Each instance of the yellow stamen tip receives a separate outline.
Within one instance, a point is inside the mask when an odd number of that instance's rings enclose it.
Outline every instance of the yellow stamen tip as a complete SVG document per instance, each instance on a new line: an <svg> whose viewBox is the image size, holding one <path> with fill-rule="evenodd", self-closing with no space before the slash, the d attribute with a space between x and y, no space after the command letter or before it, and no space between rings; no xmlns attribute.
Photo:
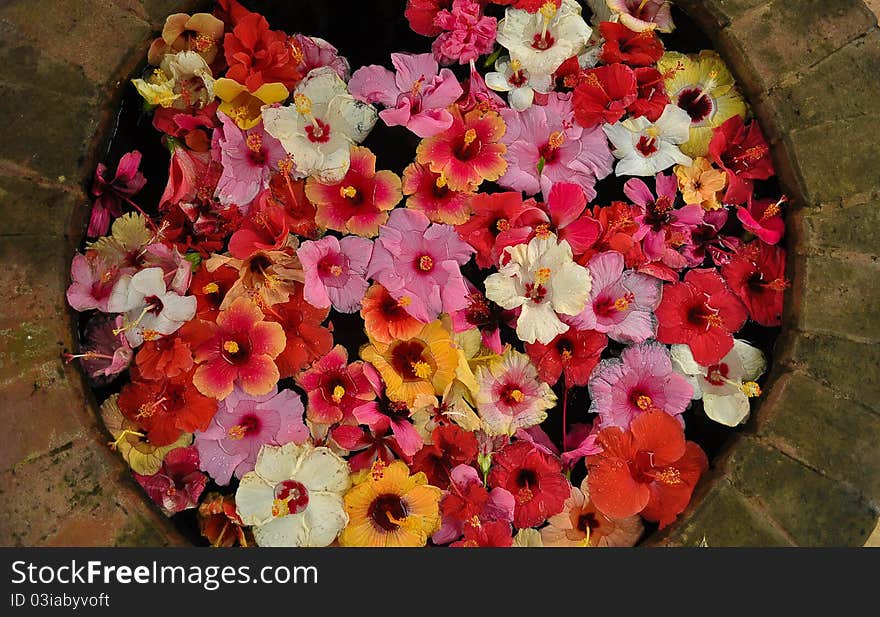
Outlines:
<svg viewBox="0 0 880 617"><path fill-rule="evenodd" d="M341 197L346 198L354 198L357 194L357 189L350 185L346 185L348 186L340 187L339 193Z"/></svg>
<svg viewBox="0 0 880 617"><path fill-rule="evenodd" d="M238 343L235 341L230 340L223 343L223 348L227 353L233 354L238 353L240 349Z"/></svg>
<svg viewBox="0 0 880 617"><path fill-rule="evenodd" d="M525 397L524 393L518 389L514 389L509 393L509 397L513 400L518 403L523 401Z"/></svg>
<svg viewBox="0 0 880 617"><path fill-rule="evenodd" d="M240 425L236 425L227 430L227 434L230 439L236 440L240 440L246 435L246 431L244 427Z"/></svg>
<svg viewBox="0 0 880 617"><path fill-rule="evenodd" d="M551 276L552 272L550 268L540 268L535 275L535 283L542 284L549 280Z"/></svg>
<svg viewBox="0 0 880 617"><path fill-rule="evenodd" d="M301 93L294 94L294 102L295 108L298 113L302 115L307 115L311 114L312 108L312 101L305 95Z"/></svg>
<svg viewBox="0 0 880 617"><path fill-rule="evenodd" d="M443 188L448 185L447 184L447 180L445 174L441 172L439 176L437 178L435 182L436 187L439 188Z"/></svg>
<svg viewBox="0 0 880 617"><path fill-rule="evenodd" d="M477 139L477 133L475 129L469 128L465 133L463 139L465 146L469 146L472 143Z"/></svg>
<svg viewBox="0 0 880 617"><path fill-rule="evenodd" d="M332 396L332 400L337 403L341 401L345 394L345 390L343 386L339 385L336 385L333 390Z"/></svg>
<svg viewBox="0 0 880 617"><path fill-rule="evenodd" d="M420 379L428 379L431 375L431 368L429 364L423 361L416 361L411 363L411 367L415 375Z"/></svg>
<svg viewBox="0 0 880 617"><path fill-rule="evenodd" d="M761 395L762 391L760 387L755 381L749 381L742 384L741 389L746 396L751 398L757 397Z"/></svg>
<svg viewBox="0 0 880 617"><path fill-rule="evenodd" d="M201 289L204 294L211 294L219 292L219 287L216 282L212 282L207 284Z"/></svg>
<svg viewBox="0 0 880 617"><path fill-rule="evenodd" d="M412 301L411 297L406 295L403 295L398 301L398 305L402 307L406 307L410 305Z"/></svg>
<svg viewBox="0 0 880 617"><path fill-rule="evenodd" d="M646 395L642 395L638 397L636 403L640 410L648 410L652 407L653 403L652 398Z"/></svg>

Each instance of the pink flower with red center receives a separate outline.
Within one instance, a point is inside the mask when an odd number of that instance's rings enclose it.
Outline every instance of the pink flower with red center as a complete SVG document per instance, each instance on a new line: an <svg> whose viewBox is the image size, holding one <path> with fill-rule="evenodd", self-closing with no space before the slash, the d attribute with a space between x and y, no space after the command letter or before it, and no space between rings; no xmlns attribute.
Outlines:
<svg viewBox="0 0 880 617"><path fill-rule="evenodd" d="M387 223L382 226L367 269L367 276L384 286L409 314L425 323L437 318L442 312L449 313L466 307L468 291L459 267L470 259L473 249L459 238L453 227L446 225L432 224L425 215L417 211L406 209L398 209L391 213Z"/></svg>
<svg viewBox="0 0 880 617"><path fill-rule="evenodd" d="M714 162L727 173L728 187L723 200L727 204L742 204L751 198L754 180L764 180L774 175L774 169L768 146L757 121L752 121L747 127L741 115L734 115L714 130L709 146L709 155Z"/></svg>
<svg viewBox="0 0 880 617"><path fill-rule="evenodd" d="M599 127L587 129L574 122L574 111L570 95L550 94L546 105L534 105L521 112L504 108L501 113L508 128L502 140L507 146L506 160L509 166L498 182L503 187L533 195L541 191L546 197L554 184L562 182L578 184L590 200L596 197L595 181L605 177L612 172L613 157L604 134Z"/></svg>
<svg viewBox="0 0 880 617"><path fill-rule="evenodd" d="M123 203L131 203L131 197L138 193L146 183L146 179L139 169L142 156L139 151L135 150L122 156L119 161L114 177L109 179L109 169L103 164L98 164L96 170L90 194L95 198L87 231L87 236L96 237L105 235L109 229L111 219L121 216Z"/></svg>
<svg viewBox="0 0 880 617"><path fill-rule="evenodd" d="M659 304L661 296L661 282L656 278L629 270L625 271L624 256L615 251L607 251L594 256L587 265L593 281L589 300L585 308L579 315L567 320L570 325L579 330L595 330L606 334L614 340L623 343L642 343L656 334L656 321L653 312Z"/></svg>
<svg viewBox="0 0 880 617"><path fill-rule="evenodd" d="M570 496L570 484L562 473L562 468L558 459L538 449L527 441L516 441L504 447L492 457L492 466L488 476L488 486L504 488L513 495L515 501L513 522L515 527L521 529L541 525L548 517L563 511L565 500Z"/></svg>
<svg viewBox="0 0 880 617"><path fill-rule="evenodd" d="M766 244L762 242L754 241L740 248L729 263L722 266L721 272L730 288L745 305L752 320L763 326L772 327L781 325L784 291L790 285L785 276L785 267L786 253L783 248Z"/></svg>
<svg viewBox="0 0 880 617"><path fill-rule="evenodd" d="M411 411L403 401L391 401L385 394L385 385L381 376L371 364L364 364L363 371L366 381L370 389L370 396L368 402L363 402L353 410L354 417L359 424L367 425L375 434L379 434L390 429L399 450L405 457L411 457L423 447L423 440L410 419Z"/></svg>
<svg viewBox="0 0 880 617"><path fill-rule="evenodd" d="M264 321L263 313L256 304L243 296L233 301L229 307L218 314L216 323L211 325L212 337L195 351L195 361L199 364L192 381L199 391L205 395L222 400L231 394L236 383L248 394L261 395L270 392L281 376L274 360L285 348L286 340L283 328L279 323Z"/></svg>
<svg viewBox="0 0 880 617"><path fill-rule="evenodd" d="M607 345L607 337L599 331L569 329L545 345L538 342L524 345L528 354L537 369L540 380L552 385L557 383L560 377L564 374L566 388L586 385L593 370L600 361L601 354Z"/></svg>
<svg viewBox="0 0 880 617"><path fill-rule="evenodd" d="M590 378L588 385L592 402L590 411L599 413L601 428L616 426L627 429L634 418L648 411L661 410L670 415L679 415L688 407L694 391L687 379L673 369L670 353L666 346L651 342L631 346L624 349L619 358L603 360Z"/></svg>
<svg viewBox="0 0 880 617"><path fill-rule="evenodd" d="M448 65L453 63L466 64L492 51L495 41L497 21L494 17L485 16L482 11L482 4L474 0L453 0L451 9L438 11L433 23L441 32L432 45L433 56L443 65Z"/></svg>
<svg viewBox="0 0 880 617"><path fill-rule="evenodd" d="M76 359L80 360L83 369L92 383L98 386L104 386L113 381L120 373L128 368L133 357L134 353L124 334L115 330L123 326L124 317L98 314L91 318L86 325L84 335L84 342L78 354L65 353L63 356L67 364Z"/></svg>
<svg viewBox="0 0 880 617"><path fill-rule="evenodd" d="M546 419L548 410L556 404L556 396L548 384L538 378L538 371L526 355L510 349L498 360L486 366L478 366L477 379L479 387L476 397L477 410L489 435L514 435L519 428L528 428L539 424Z"/></svg>
<svg viewBox="0 0 880 617"><path fill-rule="evenodd" d="M442 175L451 190L460 191L474 191L484 180L493 181L498 180L504 173L507 167L504 155L507 149L504 143L500 143L506 129L504 120L497 112L475 109L463 114L456 105L448 108L453 117L452 126L442 133L422 140L418 146L416 158L417 162L427 166L434 172Z"/></svg>
<svg viewBox="0 0 880 617"><path fill-rule="evenodd" d="M83 254L74 255L71 266L71 274L72 284L67 288L66 296L69 304L75 311L85 311L95 309L102 312L108 312L108 303L113 289L122 273L118 267L108 264L106 260L93 251Z"/></svg>
<svg viewBox="0 0 880 617"><path fill-rule="evenodd" d="M518 222L528 209L535 209L533 200L527 203L531 204L528 208L519 192L505 192L501 193L478 193L473 196L471 203L474 213L465 223L456 226L459 236L469 244L476 252L476 263L481 269L496 266L503 247L497 247L499 235L509 232L517 236L528 237L529 229Z"/></svg>
<svg viewBox="0 0 880 617"><path fill-rule="evenodd" d="M441 174L433 172L425 165L414 162L407 166L403 172L402 186L403 194L407 196L406 207L423 212L433 222L454 225L465 223L469 218L471 211L471 201L475 193L470 192L450 190L446 181Z"/></svg>
<svg viewBox="0 0 880 617"><path fill-rule="evenodd" d="M178 448L171 451L164 458L161 469L156 474L149 476L134 473L135 478L154 502L169 516L190 508L195 508L208 481L207 476L199 471L199 454L195 447Z"/></svg>
<svg viewBox="0 0 880 617"><path fill-rule="evenodd" d="M718 362L733 348L733 333L739 330L746 321L747 311L739 299L727 286L719 274L712 269L696 269L688 272L682 282L664 286L662 301L655 312L658 319L657 340L669 344L675 343L688 344L696 362L703 366L709 366Z"/></svg>
<svg viewBox="0 0 880 617"><path fill-rule="evenodd" d="M363 298L369 285L364 275L372 252L372 241L354 236L346 236L340 240L333 236L327 236L317 241L306 241L296 251L305 272L304 295L305 300L317 308L328 308L332 305L336 310L345 313L352 313L359 310Z"/></svg>
<svg viewBox="0 0 880 617"><path fill-rule="evenodd" d="M485 488L477 470L469 465L458 465L451 470L449 490L440 502L440 511L442 518L441 528L432 535L432 541L437 544L447 544L461 537L468 528L473 528L494 522L506 523L508 539L510 535L510 528L514 515L515 499L505 488L497 487L490 490Z"/></svg>
<svg viewBox="0 0 880 617"><path fill-rule="evenodd" d="M219 404L217 412L206 430L195 433L194 445L198 449L201 469L210 475L216 483L222 486L228 485L234 473L238 479L254 468L260 448L265 444L278 446L293 442L302 445L309 437L309 431L303 421L303 406L298 394L291 390L278 391L275 387L266 395L252 396L237 388Z"/></svg>
<svg viewBox="0 0 880 617"><path fill-rule="evenodd" d="M777 244L785 233L785 224L781 215L781 205L788 200L783 196L780 200L766 199L755 199L750 195L748 199L748 208L737 207L737 216L744 228L759 237L762 242L771 245Z"/></svg>
<svg viewBox="0 0 880 617"><path fill-rule="evenodd" d="M402 198L400 178L393 172L388 170L375 171L376 157L368 148L352 145L350 165L347 172L338 183L324 184L314 177L309 178L306 185L306 196L317 208L315 219L317 224L327 229L369 237L376 236L379 228L388 219L388 213Z"/></svg>
<svg viewBox="0 0 880 617"><path fill-rule="evenodd" d="M378 116L389 126L405 126L420 138L433 136L449 128L454 120L447 108L462 96L462 88L454 74L447 68L440 70L436 61L431 54L412 54L394 53L390 56L397 73L377 65L362 67L354 73L349 84L349 89L355 98L368 103L378 103L386 107Z"/></svg>
<svg viewBox="0 0 880 617"><path fill-rule="evenodd" d="M376 461L381 460L384 464L389 464L404 455L395 437L391 432L391 422L386 418L376 420L372 427L347 425L340 425L333 428L330 433L332 440L340 447L353 453L348 460L351 471L356 472L365 469L369 469Z"/></svg>
<svg viewBox="0 0 880 617"><path fill-rule="evenodd" d="M687 266L687 261L677 249L689 243L691 230L703 220L703 208L698 204L689 205L676 209L674 205L678 192L676 177L659 173L656 176L656 199L644 182L636 177L628 180L624 186L624 192L640 209L640 213L635 216L635 222L639 224L639 229L633 235L633 239L642 242L642 248L649 261L659 261L676 271Z"/></svg>
<svg viewBox="0 0 880 617"><path fill-rule="evenodd" d="M319 359L308 369L297 377L297 382L308 394L308 403L307 417L310 422L321 424L333 424L354 419L353 410L357 407L374 398L375 394L365 373L365 363L358 361L348 364L348 354L345 348L337 344L331 351Z"/></svg>
<svg viewBox="0 0 880 617"><path fill-rule="evenodd" d="M223 205L235 204L244 212L259 192L268 187L271 174L277 167L279 162L287 156L281 144L277 139L266 133L261 124L245 131L239 128L234 121L225 114L219 113L222 127L214 131L215 155L218 150L223 170L216 188L216 196Z"/></svg>

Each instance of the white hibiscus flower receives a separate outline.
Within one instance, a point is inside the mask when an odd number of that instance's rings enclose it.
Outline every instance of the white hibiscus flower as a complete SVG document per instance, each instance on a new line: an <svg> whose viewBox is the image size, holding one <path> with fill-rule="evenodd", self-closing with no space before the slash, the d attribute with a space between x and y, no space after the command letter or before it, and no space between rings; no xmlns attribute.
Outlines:
<svg viewBox="0 0 880 617"><path fill-rule="evenodd" d="M495 71L486 74L485 79L487 86L493 90L501 92L508 92L508 100L510 107L518 111L522 111L532 106L535 91L542 93L548 93L552 88L552 78L550 74L532 74L523 67L520 61L505 57L498 59L495 63Z"/></svg>
<svg viewBox="0 0 880 617"><path fill-rule="evenodd" d="M340 181L347 172L350 164L350 146L362 142L373 128L378 116L374 107L356 100L349 92L345 83L331 67L321 67L311 71L296 87L293 97L294 105L282 107L264 107L261 113L266 132L280 141L286 152L292 156L298 174L303 177L313 175L323 182L332 183Z"/></svg>
<svg viewBox="0 0 880 617"><path fill-rule="evenodd" d="M709 367L704 367L696 363L688 345L672 345L671 352L674 369L688 379L694 390L693 399L702 398L705 412L710 419L726 426L734 427L747 421L750 411L749 397L759 396L761 392L760 387L753 381L765 372L767 364L763 353L758 349L741 340L735 340L733 349L718 363Z"/></svg>
<svg viewBox="0 0 880 617"><path fill-rule="evenodd" d="M238 513L244 524L252 526L256 543L261 546L289 547L310 546L316 547L329 546L349 521L344 508L343 495L350 485L348 463L328 448L289 443L283 446L264 445L259 451L254 471L245 474L241 480L235 498Z"/></svg>
<svg viewBox="0 0 880 617"><path fill-rule="evenodd" d="M185 323L194 318L196 309L196 298L192 296L182 296L166 287L163 268L154 267L141 270L134 275L123 275L115 285L111 293L108 305L108 313L125 313L123 329L129 343L133 348L141 345L146 340L154 340L160 336L174 333Z"/></svg>
<svg viewBox="0 0 880 617"><path fill-rule="evenodd" d="M548 2L538 11L532 14L526 11L507 7L504 18L497 25L497 42L509 50L511 57L521 62L523 68L534 75L551 75L565 60L582 52L590 37L592 30L582 18L580 5L573 0L563 0L558 10L552 2Z"/></svg>
<svg viewBox="0 0 880 617"><path fill-rule="evenodd" d="M606 124L603 129L613 146L613 155L620 160L615 169L616 176L652 176L676 164L690 166L693 162L691 158L681 152L679 145L685 143L689 138L691 119L687 112L672 104L665 107L663 112L656 122L652 123L644 116L633 118L613 124Z"/></svg>
<svg viewBox="0 0 880 617"><path fill-rule="evenodd" d="M505 253L511 259L496 272L485 280L486 297L505 309L521 308L516 330L518 337L525 342L547 344L556 336L568 330L569 326L559 319L558 314L575 315L583 310L589 298L592 280L589 270L573 262L571 246L564 240L558 242L554 233L534 237L528 244L522 244L506 248Z"/></svg>

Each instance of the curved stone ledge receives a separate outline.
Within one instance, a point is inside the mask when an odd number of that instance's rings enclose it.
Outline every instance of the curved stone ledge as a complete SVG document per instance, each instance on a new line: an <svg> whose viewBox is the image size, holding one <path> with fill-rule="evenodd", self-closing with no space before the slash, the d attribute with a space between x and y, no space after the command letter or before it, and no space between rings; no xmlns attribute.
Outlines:
<svg viewBox="0 0 880 617"><path fill-rule="evenodd" d="M674 525L649 539L648 544L696 546L704 538L709 545L862 545L875 527L880 509L880 345L880 296L878 288L880 151L872 128L880 117L880 35L873 12L860 0L678 0L709 35L738 78L769 138L784 188L791 198L788 270L793 283L765 399L747 427L735 437L699 487L690 508ZM83 189L106 145L122 82L136 67L167 14L197 8L200 0L13 0L0 6L0 82L7 94L0 101L9 137L0 142L0 262L0 296L6 301L0 317L0 408L6 429L0 454L0 545L172 545L186 542L139 489L123 462L106 447L108 436L97 420L95 403L76 367L63 365L60 353L74 348L74 322L64 300L69 261L83 234L87 200Z"/></svg>

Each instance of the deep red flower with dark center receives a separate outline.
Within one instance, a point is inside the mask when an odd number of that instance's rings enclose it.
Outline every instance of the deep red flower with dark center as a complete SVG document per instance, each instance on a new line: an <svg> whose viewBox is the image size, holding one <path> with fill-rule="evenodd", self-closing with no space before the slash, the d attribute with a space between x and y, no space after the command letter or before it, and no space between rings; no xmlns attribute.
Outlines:
<svg viewBox="0 0 880 617"><path fill-rule="evenodd" d="M412 30L418 34L429 37L435 37L441 33L443 29L436 25L434 21L438 13L443 10L450 10L452 7L452 0L408 0L404 14Z"/></svg>
<svg viewBox="0 0 880 617"><path fill-rule="evenodd" d="M769 245L756 240L740 248L729 263L722 266L721 271L727 283L733 291L744 303L753 321L763 326L772 327L781 325L784 291L790 285L785 276L786 251L777 245Z"/></svg>
<svg viewBox="0 0 880 617"><path fill-rule="evenodd" d="M135 478L155 503L161 507L166 514L170 516L185 509L195 507L208 481L208 477L203 473L199 471L199 458L198 451L194 446L183 448L176 448L167 454L158 473L149 476L134 473Z"/></svg>
<svg viewBox="0 0 880 617"><path fill-rule="evenodd" d="M521 529L540 525L549 517L562 511L566 499L570 493L569 483L563 475L560 461L526 441L517 441L507 445L494 455L488 478L488 485L492 487L501 487L509 491L515 497L514 526Z"/></svg>
<svg viewBox="0 0 880 617"><path fill-rule="evenodd" d="M699 87L685 89L680 92L678 98L678 106L689 114L692 122L697 123L708 117L713 112L713 104L711 98Z"/></svg>
<svg viewBox="0 0 880 617"><path fill-rule="evenodd" d="M656 69L652 67L640 67L634 69L637 85L638 98L630 104L627 110L634 117L645 116L650 122L656 122L666 106L671 102L666 92L662 74Z"/></svg>
<svg viewBox="0 0 880 617"><path fill-rule="evenodd" d="M458 465L470 465L476 460L478 449L478 443L475 435L452 424L435 427L432 436L432 443L424 445L413 457L411 468L413 472L425 472L429 484L445 489L450 486L450 471Z"/></svg>
<svg viewBox="0 0 880 617"><path fill-rule="evenodd" d="M688 272L682 282L664 286L663 297L655 313L658 319L657 341L669 344L673 343L688 344L697 363L703 366L708 366L721 360L733 347L733 334L741 328L747 317L746 309L737 297L732 293L718 273L710 269L696 269Z"/></svg>
<svg viewBox="0 0 880 617"><path fill-rule="evenodd" d="M574 90L572 101L574 106L575 118L580 125L589 128L606 123L615 123L625 115L627 109L638 97L635 74L632 69L624 64L618 63L598 67L585 72Z"/></svg>
<svg viewBox="0 0 880 617"><path fill-rule="evenodd" d="M767 179L774 175L774 169L769 149L758 122L752 121L747 127L740 115L734 115L715 130L709 145L709 155L714 163L727 172L728 188L724 197L724 204L743 204L752 196L753 181Z"/></svg>
<svg viewBox="0 0 880 617"><path fill-rule="evenodd" d="M537 368L539 378L551 385L555 384L564 373L565 383L567 388L586 385L593 369L598 364L602 352L607 346L607 336L594 330L585 330L581 331L571 329L559 335L548 344L534 343L525 345L528 355Z"/></svg>
<svg viewBox="0 0 880 617"><path fill-rule="evenodd" d="M612 22L600 22L599 27L604 42L599 60L605 64L623 63L632 67L648 67L657 63L664 51L664 45L653 29L635 32L621 24Z"/></svg>
<svg viewBox="0 0 880 617"><path fill-rule="evenodd" d="M687 506L694 488L701 475L708 469L708 458L697 444L686 441L681 423L662 410L645 412L634 419L627 431L614 426L601 430L596 441L603 448L601 453L587 457L590 498L598 510L608 517L621 519L640 513L647 520L659 522L661 529L672 522Z"/></svg>

